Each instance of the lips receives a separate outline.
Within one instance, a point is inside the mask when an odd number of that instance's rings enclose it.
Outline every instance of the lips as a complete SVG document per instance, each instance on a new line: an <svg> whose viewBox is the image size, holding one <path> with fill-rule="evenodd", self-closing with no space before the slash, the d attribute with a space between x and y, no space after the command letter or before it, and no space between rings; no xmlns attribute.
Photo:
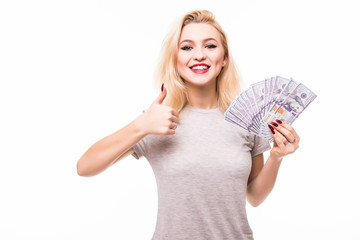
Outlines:
<svg viewBox="0 0 360 240"><path fill-rule="evenodd" d="M210 66L206 64L202 63L200 64L195 64L190 67L190 68L194 73L201 74L205 73L209 70Z"/></svg>

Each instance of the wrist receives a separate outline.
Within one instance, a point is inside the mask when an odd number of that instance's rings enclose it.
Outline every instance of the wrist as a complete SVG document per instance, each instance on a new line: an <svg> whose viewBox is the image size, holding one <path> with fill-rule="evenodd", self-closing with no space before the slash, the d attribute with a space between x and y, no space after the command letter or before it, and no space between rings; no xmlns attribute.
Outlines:
<svg viewBox="0 0 360 240"><path fill-rule="evenodd" d="M279 156L272 154L270 154L269 159L270 160L271 159L273 161L280 162L280 164L283 159L283 156Z"/></svg>
<svg viewBox="0 0 360 240"><path fill-rule="evenodd" d="M142 137L144 137L149 134L147 129L146 126L146 122L144 118L144 116L142 116L138 117L138 118L134 120L133 125L136 132L137 133Z"/></svg>

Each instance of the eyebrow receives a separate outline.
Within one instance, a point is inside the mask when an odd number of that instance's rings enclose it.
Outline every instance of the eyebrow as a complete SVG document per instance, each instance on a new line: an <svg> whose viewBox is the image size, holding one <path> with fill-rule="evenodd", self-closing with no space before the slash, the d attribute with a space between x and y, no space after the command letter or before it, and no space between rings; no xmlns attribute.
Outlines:
<svg viewBox="0 0 360 240"><path fill-rule="evenodd" d="M201 42L206 42L212 40L216 41L216 42L218 41L214 38L207 38L205 39ZM187 42L194 43L194 41L192 40L186 39L182 41L178 44L182 44L183 42Z"/></svg>

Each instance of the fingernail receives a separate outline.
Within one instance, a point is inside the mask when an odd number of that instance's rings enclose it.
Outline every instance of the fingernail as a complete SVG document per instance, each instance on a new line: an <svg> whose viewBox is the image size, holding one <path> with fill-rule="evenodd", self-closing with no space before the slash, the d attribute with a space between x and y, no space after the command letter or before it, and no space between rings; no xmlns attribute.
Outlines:
<svg viewBox="0 0 360 240"><path fill-rule="evenodd" d="M276 122L279 122L277 123L282 124L282 121L277 119L276 118Z"/></svg>
<svg viewBox="0 0 360 240"><path fill-rule="evenodd" d="M161 87L161 92L163 92L164 82Z"/></svg>
<svg viewBox="0 0 360 240"><path fill-rule="evenodd" d="M274 134L275 134L274 128L270 125L267 126L270 128L270 129L273 135Z"/></svg>
<svg viewBox="0 0 360 240"><path fill-rule="evenodd" d="M278 127L278 124L274 122L271 122L272 125L276 127Z"/></svg>

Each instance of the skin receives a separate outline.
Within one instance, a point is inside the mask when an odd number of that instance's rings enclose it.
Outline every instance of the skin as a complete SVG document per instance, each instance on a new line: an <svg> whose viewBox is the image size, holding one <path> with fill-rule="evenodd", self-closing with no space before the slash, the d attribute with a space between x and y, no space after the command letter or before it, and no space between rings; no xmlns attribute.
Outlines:
<svg viewBox="0 0 360 240"><path fill-rule="evenodd" d="M216 107L217 102L216 99L216 79L222 68L226 65L227 61L224 55L224 49L221 43L221 38L217 30L209 24L203 23L192 23L185 26L182 31L179 42L178 56L177 61L177 71L184 80L189 92L189 104L197 108L207 109ZM198 63L203 63L210 66L208 72L200 74L193 72L190 67Z"/></svg>
<svg viewBox="0 0 360 240"><path fill-rule="evenodd" d="M191 23L184 27L180 37L179 43L177 67L179 73L184 80L189 92L189 104L194 107L202 109L211 109L217 107L216 96L216 78L223 67L227 64L227 60L224 54L224 50L220 40L220 36L216 29L210 25L205 23ZM132 147L139 141L148 134L163 135L170 135L175 134L177 124L179 123L179 113L170 107L162 104L166 96L167 91L164 86L164 89L154 101L144 114L116 132L100 140L91 146L78 161L77 166L77 171L80 176L85 176L90 177L98 174L118 161L126 157L134 152ZM272 190L274 186L279 168L284 157L296 151L299 146L300 138L294 129L289 125L284 122L282 123L274 124L274 143L269 156L264 165L263 153L252 158L252 168L249 176L247 190L247 200L253 206L258 206L263 202ZM203 74L193 73L189 67L197 63L205 63L210 66L209 71Z"/></svg>
<svg viewBox="0 0 360 240"><path fill-rule="evenodd" d="M248 182L247 191L247 199L250 204L255 207L260 205L266 198L272 190L275 184L279 168L284 157L290 154L295 152L298 148L300 139L294 128L284 122L275 126L273 125L275 134L272 134L275 141L265 165L264 162L263 154L261 154L252 158L252 167Z"/></svg>

